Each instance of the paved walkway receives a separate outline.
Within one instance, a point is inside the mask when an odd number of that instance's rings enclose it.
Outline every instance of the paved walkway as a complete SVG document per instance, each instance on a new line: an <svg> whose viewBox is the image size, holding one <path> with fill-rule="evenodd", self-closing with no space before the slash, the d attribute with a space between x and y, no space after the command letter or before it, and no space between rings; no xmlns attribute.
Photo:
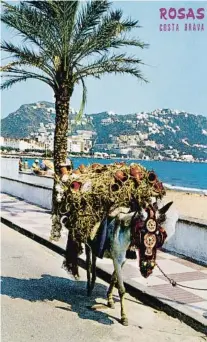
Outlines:
<svg viewBox="0 0 207 342"><path fill-rule="evenodd" d="M123 270L125 282L133 285L138 288L142 288L144 292L153 290L159 298L164 299L168 304L177 306L191 313L193 317L207 324L207 291L196 290L177 287L172 287L164 276L160 272L156 267L152 274L148 279L144 279L139 272L138 264L136 260L128 260ZM1 216L5 219L47 240L49 239L51 223L51 216L49 211L10 196L1 193L2 208L1 206ZM180 284L187 286L201 288L207 288L207 268L168 253L160 251L158 251L157 261L159 265L168 276ZM113 268L111 260L107 259L98 260L97 266L110 274ZM65 248L67 231L63 230L61 239L56 245Z"/></svg>

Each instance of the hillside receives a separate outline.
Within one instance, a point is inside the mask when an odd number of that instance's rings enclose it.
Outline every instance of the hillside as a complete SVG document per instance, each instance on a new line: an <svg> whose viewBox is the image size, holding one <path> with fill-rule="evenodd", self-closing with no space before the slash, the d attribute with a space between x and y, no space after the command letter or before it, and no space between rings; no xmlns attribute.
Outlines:
<svg viewBox="0 0 207 342"><path fill-rule="evenodd" d="M40 124L43 123L44 125L51 124L55 124L55 107L54 103L47 102L45 101L35 103L22 105L18 110L10 114L5 118L1 120L1 136L11 138L29 138L32 132L37 132L40 127ZM77 129L93 129L90 123L86 124L81 122L73 129L74 133ZM74 119L76 112L73 110L70 114L70 118Z"/></svg>
<svg viewBox="0 0 207 342"><path fill-rule="evenodd" d="M123 115L108 115L105 113L90 115L93 119L94 128L96 126L97 138L96 143L101 145L106 143L111 144L118 143L123 148L129 145L130 138L134 146L141 147L144 145L160 151L169 150L176 150L183 154L191 154L198 158L207 158L207 118L201 115L197 115L190 114L180 111L175 111L168 109L162 109L147 113L142 112L142 113ZM125 135L129 138L125 139L124 135Z"/></svg>
<svg viewBox="0 0 207 342"><path fill-rule="evenodd" d="M5 118L1 120L1 134L3 137L18 138L24 138L29 137L30 133L35 130L39 128L41 122L45 124L50 123L55 123L55 107L53 103L46 102L42 102L37 104L35 103L22 105L16 112L10 114Z"/></svg>
<svg viewBox="0 0 207 342"><path fill-rule="evenodd" d="M94 150L103 151L111 151L115 153L121 150L124 154L128 154L126 149L130 146L133 153L142 151L147 149L148 155L152 155L158 152L164 156L171 155L190 154L197 158L207 159L207 118L201 115L194 115L179 110L163 109L158 109L150 113L143 112L134 114L119 115L109 112L105 112L85 115L79 123L74 125L76 112L72 109L70 115L70 120L72 124L72 134L74 134L79 130L88 130L96 132L96 138ZM40 122L44 125L51 123L55 124L55 108L53 103L45 102L22 105L16 112L12 113L5 118L1 120L1 134L3 137L24 138L29 137L40 128Z"/></svg>

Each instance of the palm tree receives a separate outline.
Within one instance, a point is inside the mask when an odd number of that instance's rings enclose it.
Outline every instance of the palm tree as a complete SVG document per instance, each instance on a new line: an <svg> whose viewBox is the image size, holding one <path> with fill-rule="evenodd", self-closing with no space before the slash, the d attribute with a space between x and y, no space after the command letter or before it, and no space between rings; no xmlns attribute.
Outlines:
<svg viewBox="0 0 207 342"><path fill-rule="evenodd" d="M2 42L1 48L13 58L11 62L1 68L6 79L1 85L1 89L6 89L19 82L29 79L39 80L50 86L54 91L56 115L56 120L54 142L54 156L55 174L59 173L60 164L65 162L67 157L67 141L69 108L70 100L76 84L81 83L83 88L82 100L79 115L83 112L86 101L86 91L85 78L90 76L98 78L106 74L128 74L146 82L139 68L142 61L138 58L122 53L114 52L123 47L134 46L142 49L148 46L138 39L130 38L127 34L138 25L138 21L123 18L122 10L111 10L111 3L106 0L102 0L82 2L77 0L73 1L59 1L47 0L45 1L23 1L16 5L2 1L4 9L1 19L4 24L18 32L23 40L21 45L16 45L10 42ZM55 201L55 186L54 188L53 205Z"/></svg>

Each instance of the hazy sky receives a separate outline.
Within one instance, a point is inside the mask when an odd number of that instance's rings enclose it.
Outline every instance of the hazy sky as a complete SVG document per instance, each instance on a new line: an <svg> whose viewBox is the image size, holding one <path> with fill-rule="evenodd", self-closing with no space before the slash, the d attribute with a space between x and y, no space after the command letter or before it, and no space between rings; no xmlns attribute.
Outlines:
<svg viewBox="0 0 207 342"><path fill-rule="evenodd" d="M142 67L143 73L151 83L145 84L141 83L129 76L106 76L99 80L90 79L87 81L88 93L86 112L93 113L108 110L112 110L118 113L132 113L142 111L149 111L159 108L168 108L185 110L192 113L207 115L207 2L169 1L157 2L139 1L115 1L113 6L123 9L125 15L138 19L142 28L136 29L132 34L133 38L139 36L142 41L150 44L149 48L143 51L137 48L128 49L129 54L141 58L147 65ZM44 84L38 81L27 81L14 86L10 89L2 92L1 97L2 118L17 109L20 105L44 100L54 102L52 90ZM204 23L205 30L196 32L194 31L184 31L184 23L193 22L193 20L166 21L167 23L174 22L179 24L179 32L160 32L159 25L164 22L159 18L159 7L191 8L196 9L200 7L205 8L205 20L195 20L196 23ZM76 87L72 100L71 107L78 109L81 101L81 88ZM7 40L17 41L17 37L3 25L2 30L2 39Z"/></svg>

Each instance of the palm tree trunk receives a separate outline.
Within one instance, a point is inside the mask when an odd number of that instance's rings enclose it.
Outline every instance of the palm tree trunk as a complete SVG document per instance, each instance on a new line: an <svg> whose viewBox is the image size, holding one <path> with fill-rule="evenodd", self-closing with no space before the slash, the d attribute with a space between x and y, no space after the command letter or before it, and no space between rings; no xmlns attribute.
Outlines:
<svg viewBox="0 0 207 342"><path fill-rule="evenodd" d="M67 139L68 129L69 107L69 93L64 94L60 93L59 93L54 97L56 97L56 101L55 105L56 113L55 132L54 139L54 161L55 173L58 175L60 171L60 165L61 163L65 163L67 158Z"/></svg>
<svg viewBox="0 0 207 342"><path fill-rule="evenodd" d="M55 100L56 118L55 126L54 143L54 168L56 176L60 175L60 164L66 162L67 156L67 138L68 130L69 108L69 102L72 95L73 89L68 86L68 84L64 84L56 91L55 96L56 102ZM56 199L57 195L56 188L57 181L54 177L53 193L52 198L52 222L51 239L58 240L60 236L61 225L60 222L60 217L58 213L58 203Z"/></svg>

